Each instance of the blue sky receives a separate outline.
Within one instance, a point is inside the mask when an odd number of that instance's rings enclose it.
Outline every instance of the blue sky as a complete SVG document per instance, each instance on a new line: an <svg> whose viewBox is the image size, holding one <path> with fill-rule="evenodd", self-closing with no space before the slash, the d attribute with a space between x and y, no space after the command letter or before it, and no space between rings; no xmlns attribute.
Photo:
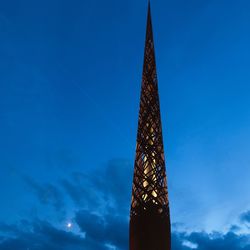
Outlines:
<svg viewBox="0 0 250 250"><path fill-rule="evenodd" d="M71 1L54 1L10 0L0 2L0 166L1 170L0 181L0 250L9 249L54 249L127 249L128 222L140 92L147 8L147 1L117 1L113 0ZM151 1L160 96L161 110L173 232L173 250L204 249L249 249L250 204L249 195L250 157L249 153L250 143L250 72L250 48L249 17L250 5L249 0L169 1ZM67 228L69 221L74 226Z"/></svg>

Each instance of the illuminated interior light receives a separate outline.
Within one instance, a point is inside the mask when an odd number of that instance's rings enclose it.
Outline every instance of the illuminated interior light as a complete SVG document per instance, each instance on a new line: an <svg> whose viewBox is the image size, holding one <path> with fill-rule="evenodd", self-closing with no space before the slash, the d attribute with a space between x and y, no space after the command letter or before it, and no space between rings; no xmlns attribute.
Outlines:
<svg viewBox="0 0 250 250"><path fill-rule="evenodd" d="M153 189L152 194L156 199L157 195L157 194Z"/></svg>
<svg viewBox="0 0 250 250"><path fill-rule="evenodd" d="M143 194L142 199L143 197L143 199L145 202L148 196L147 194Z"/></svg>

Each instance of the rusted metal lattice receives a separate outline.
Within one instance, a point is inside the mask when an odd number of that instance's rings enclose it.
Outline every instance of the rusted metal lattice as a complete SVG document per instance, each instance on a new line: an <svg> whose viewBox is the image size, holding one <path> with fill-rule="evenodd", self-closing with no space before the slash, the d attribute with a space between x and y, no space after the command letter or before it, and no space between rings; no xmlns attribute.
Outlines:
<svg viewBox="0 0 250 250"><path fill-rule="evenodd" d="M142 80L139 117L137 138L136 155L134 169L134 175L132 191L132 198L130 214L130 250L166 250L170 249L170 230L169 207L167 187L164 155L161 123L159 99L154 47L150 9L149 4L146 39L144 57L143 75Z"/></svg>

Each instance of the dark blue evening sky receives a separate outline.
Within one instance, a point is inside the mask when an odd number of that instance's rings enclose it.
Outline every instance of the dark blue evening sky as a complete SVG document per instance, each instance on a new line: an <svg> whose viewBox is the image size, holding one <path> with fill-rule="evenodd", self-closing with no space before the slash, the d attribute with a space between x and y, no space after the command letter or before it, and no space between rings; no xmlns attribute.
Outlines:
<svg viewBox="0 0 250 250"><path fill-rule="evenodd" d="M147 1L131 0L125 1L109 0L73 1L51 0L9 0L0 2L0 198L0 250L9 249L32 250L127 249L127 229L136 139L147 8ZM173 233L173 250L204 249L237 249L249 249L250 198L250 97L250 1L246 0L172 0L164 1L156 0L151 3L158 74L162 121ZM73 227L66 227L70 221Z"/></svg>

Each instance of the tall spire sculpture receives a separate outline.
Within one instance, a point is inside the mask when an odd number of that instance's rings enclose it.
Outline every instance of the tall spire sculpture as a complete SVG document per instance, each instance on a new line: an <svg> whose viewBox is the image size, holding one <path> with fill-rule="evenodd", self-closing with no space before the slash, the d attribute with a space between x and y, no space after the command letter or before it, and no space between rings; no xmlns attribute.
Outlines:
<svg viewBox="0 0 250 250"><path fill-rule="evenodd" d="M130 250L170 250L171 246L169 204L166 177L162 132L157 78L155 57L150 6L149 2L148 11L146 38L144 56L144 61L140 102L140 106L138 128L137 137L136 154L134 166L134 172L132 192L132 198L130 214Z"/></svg>

